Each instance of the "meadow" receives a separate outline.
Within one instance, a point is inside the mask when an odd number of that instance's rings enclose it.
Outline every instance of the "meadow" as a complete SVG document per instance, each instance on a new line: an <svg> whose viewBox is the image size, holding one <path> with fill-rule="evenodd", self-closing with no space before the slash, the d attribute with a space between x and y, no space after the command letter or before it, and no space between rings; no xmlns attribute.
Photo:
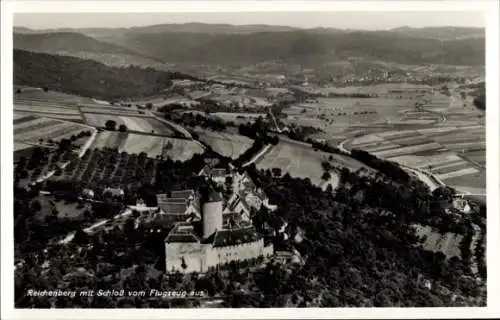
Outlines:
<svg viewBox="0 0 500 320"><path fill-rule="evenodd" d="M270 151L261 159L256 164L258 169L265 169L280 168L283 174L288 172L292 177L305 178L309 178L313 184L320 186L326 182L322 178L324 171L322 166L322 162L329 162L333 165L341 167L346 167L354 171L365 166L363 164L349 157L336 154L332 154L321 151L313 151L308 144L302 144L287 140L281 139L277 145L272 147ZM328 161L331 156L332 161Z"/></svg>
<svg viewBox="0 0 500 320"><path fill-rule="evenodd" d="M199 137L199 140L205 144L210 146L214 151L226 157L229 157L233 159L236 159L248 149L253 144L253 140L245 136L234 133L223 132L219 132L203 129L197 127L195 130Z"/></svg>

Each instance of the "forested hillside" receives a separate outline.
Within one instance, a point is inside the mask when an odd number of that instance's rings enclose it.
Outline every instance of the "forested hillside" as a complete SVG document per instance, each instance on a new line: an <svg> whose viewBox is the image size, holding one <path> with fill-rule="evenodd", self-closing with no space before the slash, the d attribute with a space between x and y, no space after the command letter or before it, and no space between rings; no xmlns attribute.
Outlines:
<svg viewBox="0 0 500 320"><path fill-rule="evenodd" d="M150 68L145 69L133 66L125 68L110 67L92 60L85 60L77 58L31 52L20 50L14 50L14 84L41 87L45 87L52 90L81 95L110 101L125 98L152 95L162 91L169 87L172 79L195 79L184 74L160 71Z"/></svg>

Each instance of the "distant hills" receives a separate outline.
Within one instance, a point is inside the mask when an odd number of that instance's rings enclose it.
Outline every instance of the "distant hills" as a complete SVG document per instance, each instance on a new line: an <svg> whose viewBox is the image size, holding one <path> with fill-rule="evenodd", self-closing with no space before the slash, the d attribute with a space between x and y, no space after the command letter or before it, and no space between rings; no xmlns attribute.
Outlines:
<svg viewBox="0 0 500 320"><path fill-rule="evenodd" d="M305 31L313 33L331 33L333 34L355 32L361 30L330 28L317 28L307 29L295 27L258 24L249 25L212 24L200 23L184 23L182 24L164 24L126 28L69 28L47 29L36 30L23 27L14 27L14 33L29 34L63 32L74 32L96 37L116 36L125 34L136 33L191 33L214 34L245 34L263 32L276 32ZM468 38L484 38L484 28L462 27L432 27L414 28L406 26L387 30L385 32L396 33L408 36L423 38L429 38L441 40L454 40ZM385 31L372 31L375 32L383 32Z"/></svg>
<svg viewBox="0 0 500 320"><path fill-rule="evenodd" d="M401 27L389 30L392 32L401 34L407 36L423 38L428 38L440 40L454 40L474 38L485 38L485 32L484 28L455 27L430 27L420 28Z"/></svg>
<svg viewBox="0 0 500 320"><path fill-rule="evenodd" d="M18 49L40 52L76 55L80 52L136 56L166 63L204 64L226 66L242 66L265 62L292 63L312 68L319 68L324 64L353 58L410 64L484 65L485 47L484 30L480 28L457 28L453 27L433 28L411 28L405 27L384 31L359 31L324 28L304 29L281 26L253 25L239 26L219 24L188 23L190 24L168 24L143 27L110 29L102 28L44 30L32 30L24 28L15 28L14 47Z"/></svg>
<svg viewBox="0 0 500 320"><path fill-rule="evenodd" d="M130 49L111 43L98 40L80 33L70 32L52 32L54 33L19 34L15 33L13 38L14 48L23 50L47 53L59 53L63 52L68 53L91 52L118 54L124 54L141 56L145 56L139 52L136 52Z"/></svg>

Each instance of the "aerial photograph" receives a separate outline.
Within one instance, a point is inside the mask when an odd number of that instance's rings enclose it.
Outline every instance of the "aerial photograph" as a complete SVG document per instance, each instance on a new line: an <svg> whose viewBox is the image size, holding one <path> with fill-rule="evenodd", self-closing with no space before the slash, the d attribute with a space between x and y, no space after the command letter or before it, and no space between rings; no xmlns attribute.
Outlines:
<svg viewBox="0 0 500 320"><path fill-rule="evenodd" d="M437 307L485 307L487 302L486 231L486 156L485 24L482 12L323 12L71 13L16 13L13 18L13 208L14 238L13 297L15 309L300 308Z"/></svg>

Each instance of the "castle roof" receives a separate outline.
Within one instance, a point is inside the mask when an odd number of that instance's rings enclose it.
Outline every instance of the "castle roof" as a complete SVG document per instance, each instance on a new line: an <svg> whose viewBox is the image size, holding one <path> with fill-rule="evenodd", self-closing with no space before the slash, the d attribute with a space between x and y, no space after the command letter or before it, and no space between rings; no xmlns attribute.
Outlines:
<svg viewBox="0 0 500 320"><path fill-rule="evenodd" d="M257 241L260 237L257 232L254 226L250 223L246 224L240 224L239 228L227 229L219 230L215 233L212 245L215 247L220 247L236 245L251 242Z"/></svg>
<svg viewBox="0 0 500 320"><path fill-rule="evenodd" d="M159 201L158 205L163 212L167 214L182 214L186 213L187 209L188 208L187 203L164 202L160 203Z"/></svg>
<svg viewBox="0 0 500 320"><path fill-rule="evenodd" d="M181 222L176 224L170 232L165 240L166 243L199 243L212 244L212 247L220 247L237 245L256 241L260 239L260 236L253 225L249 222L239 222L236 227L222 229L217 231L209 237L200 241L202 233L202 224L197 220L196 222Z"/></svg>
<svg viewBox="0 0 500 320"><path fill-rule="evenodd" d="M166 239L165 242L170 243L198 243L199 241L199 239L193 234L169 234Z"/></svg>
<svg viewBox="0 0 500 320"><path fill-rule="evenodd" d="M178 222L174 227L169 233L164 242L170 243L183 242L200 242L199 229L198 225L196 223L184 222Z"/></svg>
<svg viewBox="0 0 500 320"><path fill-rule="evenodd" d="M171 191L171 198L182 198L187 199L194 194L194 190L190 189L185 189L187 190L177 190Z"/></svg>
<svg viewBox="0 0 500 320"><path fill-rule="evenodd" d="M176 191L172 191L170 196L167 194L157 194L157 202L159 207L167 214L182 214L186 212L188 205L188 198L194 194L194 190L178 190Z"/></svg>

